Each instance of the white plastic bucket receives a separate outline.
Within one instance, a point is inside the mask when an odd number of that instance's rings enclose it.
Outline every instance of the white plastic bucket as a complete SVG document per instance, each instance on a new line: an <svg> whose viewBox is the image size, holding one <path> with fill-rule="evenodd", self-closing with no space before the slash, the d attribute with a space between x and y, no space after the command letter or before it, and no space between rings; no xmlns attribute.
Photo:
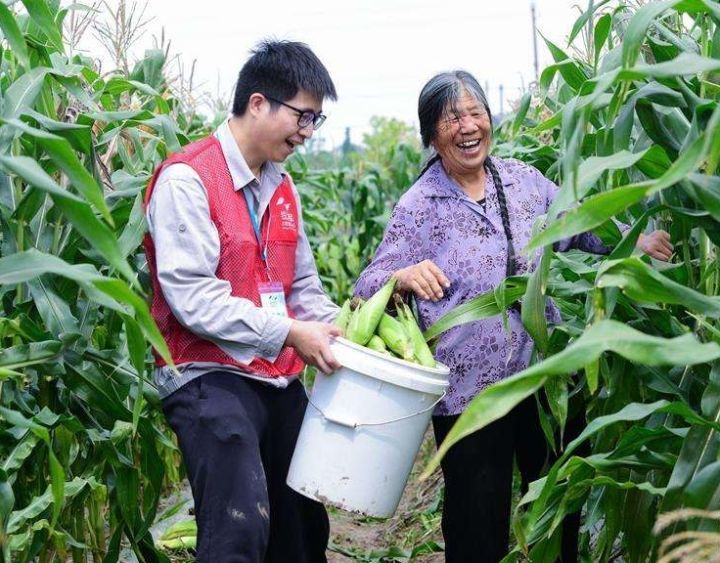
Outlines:
<svg viewBox="0 0 720 563"><path fill-rule="evenodd" d="M331 375L317 374L287 477L287 485L306 496L343 509L377 517L390 517L397 507L434 408L446 391L449 371L447 367L428 368L384 355L338 337L331 346L333 353L343 367Z"/></svg>

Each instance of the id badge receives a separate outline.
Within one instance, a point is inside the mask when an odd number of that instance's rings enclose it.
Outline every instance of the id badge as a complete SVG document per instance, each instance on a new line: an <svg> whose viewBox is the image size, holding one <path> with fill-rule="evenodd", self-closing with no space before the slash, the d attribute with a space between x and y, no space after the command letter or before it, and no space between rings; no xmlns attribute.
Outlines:
<svg viewBox="0 0 720 563"><path fill-rule="evenodd" d="M288 316L282 282L263 282L258 285L262 308L274 315L284 317Z"/></svg>

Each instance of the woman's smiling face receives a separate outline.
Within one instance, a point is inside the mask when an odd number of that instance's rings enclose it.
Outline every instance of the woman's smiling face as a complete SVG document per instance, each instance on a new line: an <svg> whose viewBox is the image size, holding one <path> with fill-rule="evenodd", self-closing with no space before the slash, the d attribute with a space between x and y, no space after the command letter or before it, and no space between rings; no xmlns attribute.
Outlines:
<svg viewBox="0 0 720 563"><path fill-rule="evenodd" d="M464 175L474 173L481 170L489 152L492 134L492 128L490 118L482 103L470 94L467 90L463 89L456 103L452 107L448 107L437 124L437 134L432 143L442 160L444 167L450 175Z"/></svg>

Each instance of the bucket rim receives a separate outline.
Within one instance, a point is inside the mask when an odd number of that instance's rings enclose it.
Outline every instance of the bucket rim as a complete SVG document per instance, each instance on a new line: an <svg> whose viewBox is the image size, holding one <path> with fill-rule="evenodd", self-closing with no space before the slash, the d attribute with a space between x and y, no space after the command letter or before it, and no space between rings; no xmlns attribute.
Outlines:
<svg viewBox="0 0 720 563"><path fill-rule="evenodd" d="M449 384L449 368L438 362L438 367L431 368L380 353L340 337L336 337L331 344L331 349L343 367L360 374L406 388L438 396L445 392Z"/></svg>
<svg viewBox="0 0 720 563"><path fill-rule="evenodd" d="M391 362L436 376L445 376L449 375L449 368L440 362L436 361L437 366L433 368L392 356L376 351L351 341L343 337L334 337L332 342L339 342L348 347L371 355L382 360Z"/></svg>

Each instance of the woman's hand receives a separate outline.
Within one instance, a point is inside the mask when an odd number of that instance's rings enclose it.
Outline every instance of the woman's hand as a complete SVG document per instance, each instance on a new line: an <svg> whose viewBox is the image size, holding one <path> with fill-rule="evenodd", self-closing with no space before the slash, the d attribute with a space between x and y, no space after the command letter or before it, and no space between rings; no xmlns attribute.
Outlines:
<svg viewBox="0 0 720 563"><path fill-rule="evenodd" d="M669 261L673 253L673 245L669 233L663 230L657 230L647 235L640 234L636 246L646 254L653 258L664 261Z"/></svg>
<svg viewBox="0 0 720 563"><path fill-rule="evenodd" d="M394 273L392 277L397 280L396 288L400 290L414 292L418 298L425 299L429 299L435 302L444 297L443 288L450 288L450 282L439 267L434 264L431 260L425 260L419 263L399 270Z"/></svg>

